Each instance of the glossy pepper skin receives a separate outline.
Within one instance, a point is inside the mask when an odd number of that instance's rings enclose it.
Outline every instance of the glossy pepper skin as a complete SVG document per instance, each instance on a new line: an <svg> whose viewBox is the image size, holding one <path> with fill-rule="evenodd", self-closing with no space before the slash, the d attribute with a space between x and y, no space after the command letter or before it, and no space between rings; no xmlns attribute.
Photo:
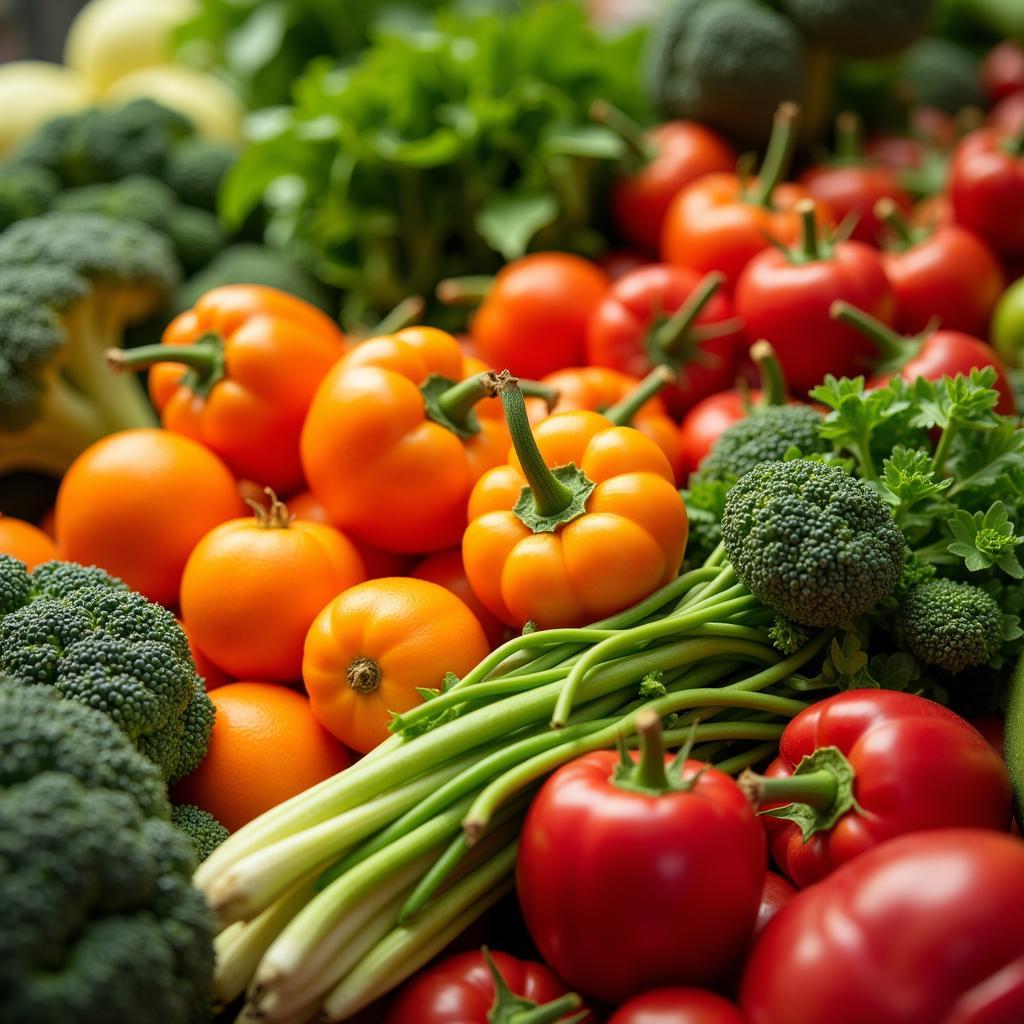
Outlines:
<svg viewBox="0 0 1024 1024"><path fill-rule="evenodd" d="M566 1006L563 1015L544 1019L554 1021L577 1020L578 997L569 997L566 988L545 964L522 960L501 952L470 951L449 957L427 968L413 978L401 989L384 1018L384 1024L515 1024L515 1014L550 1004ZM593 1022L593 1017L582 1017L583 1022ZM495 971L500 979L496 985Z"/></svg>
<svg viewBox="0 0 1024 1024"><path fill-rule="evenodd" d="M784 908L760 937L746 965L739 1002L750 1024L984 1024L1013 1024L1024 1019L1024 846L1019 839L982 829L928 831L899 837L855 859L822 882L802 892Z"/></svg>
<svg viewBox="0 0 1024 1024"><path fill-rule="evenodd" d="M633 396L642 382L637 378L610 368L600 366L570 367L547 375L541 382L557 391L557 399L553 407L549 409L546 402L538 398L527 398L526 402L531 424L537 425L550 414L571 411L587 410L614 414L616 423L633 427L656 443L665 455L673 469L677 481L681 480L681 449L677 426L667 413L660 395L655 394L624 419L620 419L616 411Z"/></svg>
<svg viewBox="0 0 1024 1024"><path fill-rule="evenodd" d="M958 144L952 155L949 170L949 192L956 222L973 231L987 242L1003 257L1024 255L1024 135L1010 136L988 127L970 133Z"/></svg>
<svg viewBox="0 0 1024 1024"><path fill-rule="evenodd" d="M488 401L483 383L451 406L455 419L445 425L429 413L423 389L442 392L468 378L476 378L475 363L464 357L455 338L434 328L416 327L364 341L327 374L314 396L301 436L302 463L311 489L335 525L362 542L390 551L425 553L457 545L464 527L468 495L482 472L503 462L509 440L499 404Z"/></svg>
<svg viewBox="0 0 1024 1024"><path fill-rule="evenodd" d="M667 365L675 371L678 379L663 391L664 402L675 415L681 415L704 396L731 386L744 345L731 301L721 292L722 276L717 274L702 276L687 267L650 263L616 280L589 318L586 336L586 360L593 365L608 367L641 378L657 365Z"/></svg>
<svg viewBox="0 0 1024 1024"><path fill-rule="evenodd" d="M795 105L783 104L776 118L776 126L761 175L749 182L735 174L718 173L706 175L679 192L668 209L663 225L660 252L665 262L686 266L702 274L718 271L725 275L727 290L734 288L742 270L753 256L771 245L770 238L784 245L792 244L799 235L800 221L792 209L798 201L811 196L804 186L792 183L779 184L788 168L797 116Z"/></svg>
<svg viewBox="0 0 1024 1024"><path fill-rule="evenodd" d="M855 376L868 366L873 352L871 343L859 331L830 317L829 309L836 300L844 300L870 310L873 316L885 322L891 321L894 311L893 295L878 251L858 241L832 242L820 236L814 204L808 200L797 207L804 220L800 243L789 250L767 249L751 259L740 278L735 295L736 307L751 342L764 338L773 346L790 387L796 392L806 392L820 383L829 372L837 376Z"/></svg>
<svg viewBox="0 0 1024 1024"><path fill-rule="evenodd" d="M780 740L780 754L762 777L746 772L739 784L764 810L789 806L794 818L762 815L775 863L800 888L821 880L837 868L899 834L936 828L986 828L1004 832L1010 823L1012 792L1004 762L975 728L945 707L912 694L886 690L851 690L812 705L791 720Z"/></svg>
<svg viewBox="0 0 1024 1024"><path fill-rule="evenodd" d="M118 368L135 369L151 365L148 390L166 428L199 441L222 458L236 475L287 495L301 489L303 480L298 441L306 411L321 380L347 349L347 342L338 325L316 307L277 289L255 285L227 285L208 292L192 308L176 317L164 331L161 345L110 353Z"/></svg>
<svg viewBox="0 0 1024 1024"><path fill-rule="evenodd" d="M481 602L504 623L520 628L531 620L540 628L575 626L621 611L671 580L678 573L686 543L687 519L668 460L657 445L632 427L618 427L597 413L584 411L556 414L539 425L534 441L516 380L502 373L499 385L515 446L508 463L484 474L473 489L462 547L466 575Z"/></svg>
<svg viewBox="0 0 1024 1024"><path fill-rule="evenodd" d="M706 990L694 988L662 988L635 997L619 1008L609 1020L607 1024L746 1024L738 1008L719 995Z"/></svg>
<svg viewBox="0 0 1024 1024"><path fill-rule="evenodd" d="M755 919L765 873L764 835L759 822L732 779L699 761L687 760L680 774L664 770L670 761L649 737L658 724L652 712L653 727L637 718L644 746L631 771L614 751L591 752L558 769L543 785L531 805L521 835L517 868L517 892L530 934L547 963L575 990L614 1003L664 985L704 985L717 978L744 949Z"/></svg>

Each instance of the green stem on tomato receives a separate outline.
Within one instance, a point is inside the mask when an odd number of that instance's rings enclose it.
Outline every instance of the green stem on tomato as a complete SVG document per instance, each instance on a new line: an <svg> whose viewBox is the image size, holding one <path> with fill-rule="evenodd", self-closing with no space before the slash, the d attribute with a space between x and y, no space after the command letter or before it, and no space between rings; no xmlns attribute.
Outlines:
<svg viewBox="0 0 1024 1024"><path fill-rule="evenodd" d="M851 111L843 111L836 118L836 159L838 163L855 164L863 160L863 125L859 115Z"/></svg>
<svg viewBox="0 0 1024 1024"><path fill-rule="evenodd" d="M811 262L819 260L823 257L820 245L816 203L810 199L799 200L794 209L801 219L801 233L799 246L794 252L798 262Z"/></svg>
<svg viewBox="0 0 1024 1024"><path fill-rule="evenodd" d="M873 210L874 216L887 227L890 233L891 239L887 244L888 248L903 252L918 242L923 237L922 230L913 228L892 197L882 197L874 205Z"/></svg>
<svg viewBox="0 0 1024 1024"><path fill-rule="evenodd" d="M656 713L648 709L642 709L634 718L633 726L638 739L640 754L638 761L627 758L621 763L613 781L618 787L639 791L652 795L666 793L672 788L665 766L665 749L662 737L661 719ZM625 756L625 745L622 750Z"/></svg>
<svg viewBox="0 0 1024 1024"><path fill-rule="evenodd" d="M657 147L650 142L641 126L623 111L602 99L594 100L589 109L589 115L592 120L607 127L621 139L629 149L636 162L646 164L652 161L657 155Z"/></svg>
<svg viewBox="0 0 1024 1024"><path fill-rule="evenodd" d="M725 282L725 275L717 271L712 271L705 275L699 284L675 313L652 332L649 346L653 354L660 354L665 359L676 361L682 356L691 340L690 335L698 317Z"/></svg>
<svg viewBox="0 0 1024 1024"><path fill-rule="evenodd" d="M660 365L653 369L621 400L604 411L604 416L616 425L629 426L638 412L668 384L675 380L675 374L668 366Z"/></svg>
<svg viewBox="0 0 1024 1024"><path fill-rule="evenodd" d="M799 107L790 101L780 104L775 114L772 131L764 161L749 200L764 207L771 207L775 188L788 174L796 141L796 134L799 117Z"/></svg>
<svg viewBox="0 0 1024 1024"><path fill-rule="evenodd" d="M853 328L870 340L878 350L884 361L887 369L893 369L907 361L916 350L916 343L905 338L866 312L842 300L835 300L828 309L830 317Z"/></svg>
<svg viewBox="0 0 1024 1024"><path fill-rule="evenodd" d="M767 406L780 406L786 403L788 397L786 384L782 368L774 349L766 339L760 339L750 346L749 353L759 373L763 404Z"/></svg>
<svg viewBox="0 0 1024 1024"><path fill-rule="evenodd" d="M740 781L746 795L756 805L779 802L799 802L824 811L834 805L838 789L836 777L832 772L823 769L803 774L776 778L757 775L751 772L744 773Z"/></svg>

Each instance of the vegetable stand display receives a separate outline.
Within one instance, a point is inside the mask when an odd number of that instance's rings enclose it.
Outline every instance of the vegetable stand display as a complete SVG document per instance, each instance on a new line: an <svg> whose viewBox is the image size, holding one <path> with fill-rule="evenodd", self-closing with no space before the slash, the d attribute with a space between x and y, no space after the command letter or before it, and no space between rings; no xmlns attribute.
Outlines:
<svg viewBox="0 0 1024 1024"><path fill-rule="evenodd" d="M51 85L0 131L0 1024L555 1024L1019 1024L1024 1018L1024 847L1013 820L1024 805L1024 242L1024 25L993 1L672 0L656 5L517 0L356 4L349 18L310 0L91 0L69 33L65 64L0 67L0 98L45 78Z"/></svg>

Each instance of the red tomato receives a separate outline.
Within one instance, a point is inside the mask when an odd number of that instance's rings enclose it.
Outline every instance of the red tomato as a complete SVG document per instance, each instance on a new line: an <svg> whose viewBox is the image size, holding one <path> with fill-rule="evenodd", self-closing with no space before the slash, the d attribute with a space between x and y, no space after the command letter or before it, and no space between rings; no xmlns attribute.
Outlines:
<svg viewBox="0 0 1024 1024"><path fill-rule="evenodd" d="M872 344L858 331L832 319L828 313L833 302L844 299L871 309L873 315L887 322L892 319L894 302L879 252L860 242L831 243L819 241L813 202L807 201L799 206L804 220L802 246L791 251L768 249L753 258L744 271L736 288L736 308L745 325L745 332L751 341L763 338L772 344L790 387L804 393L821 382L827 373L851 377L862 371L872 355Z"/></svg>
<svg viewBox="0 0 1024 1024"><path fill-rule="evenodd" d="M796 894L797 890L785 877L769 870L766 874L758 913L753 932L754 937L760 934L768 924L778 913Z"/></svg>
<svg viewBox="0 0 1024 1024"><path fill-rule="evenodd" d="M949 169L949 191L956 221L978 234L1003 256L1024 254L1024 157L1020 140L987 127L967 134L954 150Z"/></svg>
<svg viewBox="0 0 1024 1024"><path fill-rule="evenodd" d="M619 233L632 244L648 252L657 252L665 215L676 193L682 188L706 174L733 171L738 156L730 144L713 130L696 121L678 120L660 124L645 132L624 115L605 104L595 104L594 116L619 133L627 142L640 162L639 169L621 177L614 183L611 195L612 216Z"/></svg>
<svg viewBox="0 0 1024 1024"><path fill-rule="evenodd" d="M921 377L931 380L968 373L971 369L992 366L997 372L995 388L1001 394L995 410L1007 416L1015 411L1015 398L1005 367L996 351L980 339L959 331L938 330L911 338L900 336L885 325L846 303L838 302L833 305L832 316L860 329L873 343L882 357L883 370L868 381L870 387L882 387L896 372L908 382Z"/></svg>
<svg viewBox="0 0 1024 1024"><path fill-rule="evenodd" d="M611 281L615 281L649 262L648 258L639 252L628 249L614 249L606 252L598 258L597 263L606 274Z"/></svg>
<svg viewBox="0 0 1024 1024"><path fill-rule="evenodd" d="M507 369L517 376L536 379L563 367L578 365L582 362L587 321L609 287L609 279L598 266L578 256L555 251L529 255L509 264L499 272L471 324L473 344L480 359L488 366L497 370Z"/></svg>
<svg viewBox="0 0 1024 1024"><path fill-rule="evenodd" d="M473 951L452 956L426 969L414 977L400 990L385 1019L385 1024L488 1024L496 1019L490 1012L497 1006L495 977L485 958L488 954L510 993L535 1005L548 1004L567 996L567 989L544 964L520 960L503 953ZM570 1004L559 1020L568 1020L575 1012ZM528 1008L520 1005L520 1012Z"/></svg>
<svg viewBox="0 0 1024 1024"><path fill-rule="evenodd" d="M1024 1017L1024 844L1018 839L985 830L964 829L923 832L894 839L851 862L824 881L803 891L779 913L757 942L745 969L740 1004L751 1024L1018 1024Z"/></svg>
<svg viewBox="0 0 1024 1024"><path fill-rule="evenodd" d="M684 267L653 263L636 270L615 282L590 317L586 338L587 359L591 364L613 368L636 378L642 378L661 361L680 370L680 380L665 387L660 396L671 411L679 415L703 397L730 386L734 381L741 343L739 331L731 325L733 310L731 302L722 294L714 278L705 278ZM705 341L699 338L705 329L726 331ZM679 313L679 321L673 324L672 315Z"/></svg>
<svg viewBox="0 0 1024 1024"><path fill-rule="evenodd" d="M607 1024L745 1024L745 1019L737 1007L719 995L705 990L693 988L665 988L655 990L633 998L617 1010L609 1020Z"/></svg>
<svg viewBox="0 0 1024 1024"><path fill-rule="evenodd" d="M991 111L989 115L989 125L1001 133L1012 137L1024 133L1024 92L1013 94L1000 101Z"/></svg>
<svg viewBox="0 0 1024 1024"><path fill-rule="evenodd" d="M944 328L980 335L987 334L989 319L1005 285L1002 269L991 249L973 233L952 223L923 233L900 227L904 222L884 207L887 219L900 233L883 255L883 264L895 295L896 311L894 325L899 332L909 334L923 331L936 317Z"/></svg>
<svg viewBox="0 0 1024 1024"><path fill-rule="evenodd" d="M908 136L896 135L879 135L867 140L864 150L867 157L876 164L897 171L914 169L922 165L927 149L926 144L919 139Z"/></svg>
<svg viewBox="0 0 1024 1024"><path fill-rule="evenodd" d="M746 418L748 413L745 396L735 389L711 395L698 402L684 417L680 430L681 465L684 480L696 470L722 432L734 423ZM755 403L760 399L760 392L751 392L746 400Z"/></svg>
<svg viewBox="0 0 1024 1024"><path fill-rule="evenodd" d="M720 976L743 950L755 920L765 873L764 832L733 779L697 761L687 761L680 779L667 780L665 769L671 760L661 753L660 724L654 715L637 723L645 745L630 782L612 778L620 759L611 751L592 752L560 768L547 780L532 803L521 833L517 878L519 900L529 932L546 962L575 990L617 1003L651 988L668 985L705 984Z"/></svg>
<svg viewBox="0 0 1024 1024"><path fill-rule="evenodd" d="M765 808L793 804L798 820L762 815L775 862L800 888L820 880L836 868L891 838L908 832L949 827L1008 829L1013 794L1005 764L982 736L964 720L939 704L911 694L886 690L850 690L814 704L793 718L781 737L779 755L762 778L746 772L740 784Z"/></svg>
<svg viewBox="0 0 1024 1024"><path fill-rule="evenodd" d="M1024 50L1018 42L1007 39L992 47L981 63L981 79L990 103L995 103L1009 96L1024 92Z"/></svg>

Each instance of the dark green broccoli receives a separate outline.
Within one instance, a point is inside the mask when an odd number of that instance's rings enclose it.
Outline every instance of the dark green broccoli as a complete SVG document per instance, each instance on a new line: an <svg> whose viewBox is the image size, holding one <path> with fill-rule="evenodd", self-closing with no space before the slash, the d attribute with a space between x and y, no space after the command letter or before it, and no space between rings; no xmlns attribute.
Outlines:
<svg viewBox="0 0 1024 1024"><path fill-rule="evenodd" d="M178 258L187 272L195 271L207 265L225 246L225 236L216 217L208 211L188 206L178 206L173 209L164 229L172 241Z"/></svg>
<svg viewBox="0 0 1024 1024"><path fill-rule="evenodd" d="M142 175L133 175L113 182L88 185L63 191L54 201L52 208L60 212L97 214L118 219L136 220L166 233L166 227L178 203L176 195L171 188L155 178Z"/></svg>
<svg viewBox="0 0 1024 1024"><path fill-rule="evenodd" d="M77 563L54 560L37 565L27 577L29 589L25 603L42 598L61 599L85 588L99 586L115 590L128 590L127 584L97 566L85 566ZM9 563L4 563L4 576L11 575Z"/></svg>
<svg viewBox="0 0 1024 1024"><path fill-rule="evenodd" d="M802 101L807 86L806 53L800 33L789 19L754 0L670 0L650 34L647 74L651 94L660 109L671 116L701 119L711 123L748 143L761 144L767 140L776 108L782 101Z"/></svg>
<svg viewBox="0 0 1024 1024"><path fill-rule="evenodd" d="M0 166L0 231L16 221L40 215L47 210L60 189L60 183L56 176L44 167L26 164Z"/></svg>
<svg viewBox="0 0 1024 1024"><path fill-rule="evenodd" d="M189 882L196 862L189 840L168 822L145 816L126 793L86 788L76 778L57 772L46 772L0 792L0 898L5 926L0 931L0 1024L67 1024L90 1021L108 1024L189 1024L194 1008L205 1000L213 974L215 920L204 898Z"/></svg>
<svg viewBox="0 0 1024 1024"><path fill-rule="evenodd" d="M822 43L848 56L861 57L875 57L897 53L906 47L926 29L935 4L932 0L823 0L781 0L782 8L812 40Z"/></svg>
<svg viewBox="0 0 1024 1024"><path fill-rule="evenodd" d="M900 579L906 543L888 507L868 483L854 478L836 466L804 460L762 463L739 479L727 495L721 528L726 552L736 574L758 599L801 625L834 626L857 617L892 592Z"/></svg>
<svg viewBox="0 0 1024 1024"><path fill-rule="evenodd" d="M204 861L231 833L210 813L192 804L181 804L171 808L171 821L173 825L187 835L194 846L198 863Z"/></svg>
<svg viewBox="0 0 1024 1024"><path fill-rule="evenodd" d="M77 702L65 700L48 687L23 687L8 681L0 681L0 792L45 772L59 772L73 777L88 788L123 792L133 800L145 816L167 819L169 811L164 780L158 768L135 750L127 739L107 716Z"/></svg>
<svg viewBox="0 0 1024 1024"><path fill-rule="evenodd" d="M729 426L716 440L710 451L698 468L696 481L734 481L759 464L782 459L791 448L797 448L803 456L823 453L829 450L829 445L820 437L819 430L824 418L817 410L807 405L764 406L745 419Z"/></svg>
<svg viewBox="0 0 1024 1024"><path fill-rule="evenodd" d="M1004 619L1000 607L988 593L973 584L946 579L935 579L916 585L907 593L900 610L897 634L902 644L921 662L939 667L954 675L968 667L984 665L997 656L1004 639Z"/></svg>
<svg viewBox="0 0 1024 1024"><path fill-rule="evenodd" d="M0 403L0 472L26 468L61 473L81 450L105 434L125 428L155 425L153 410L137 377L110 373L104 356L108 349L120 347L126 326L152 314L164 304L179 275L168 239L142 224L95 215L53 212L14 224L0 235L0 392L7 400Z"/></svg>
<svg viewBox="0 0 1024 1024"><path fill-rule="evenodd" d="M768 630L768 634L775 648L785 655L790 655L801 649L808 642L810 635L806 627L800 625L781 614L777 614Z"/></svg>
<svg viewBox="0 0 1024 1024"><path fill-rule="evenodd" d="M970 50L950 40L938 38L924 38L912 45L903 56L899 79L902 87L914 105L934 107L954 115L965 107L985 108L986 98L979 73L978 60Z"/></svg>
<svg viewBox="0 0 1024 1024"><path fill-rule="evenodd" d="M238 151L225 143L196 136L179 142L169 155L163 179L175 191L182 203L216 213L220 185L228 171L238 158Z"/></svg>
<svg viewBox="0 0 1024 1024"><path fill-rule="evenodd" d="M231 284L259 284L278 288L305 300L330 313L336 312L336 304L322 284L304 270L286 253L252 243L239 243L224 248L203 270L186 280L174 295L174 309L178 312L191 308L202 295L216 287Z"/></svg>
<svg viewBox="0 0 1024 1024"><path fill-rule="evenodd" d="M0 591L9 610L0 621L0 671L22 685L49 685L66 698L79 701L108 715L142 752L160 768L166 781L176 781L194 770L207 751L213 723L213 706L198 675L184 634L171 612L111 580L87 584L85 575L100 570L46 570L38 594L17 579L28 575L23 563L0 554ZM21 607L10 607L20 591L25 592Z"/></svg>
<svg viewBox="0 0 1024 1024"><path fill-rule="evenodd" d="M79 186L111 181L136 174L160 177L176 143L194 133L193 125L186 117L149 99L138 99L119 107L96 107L48 121L15 153L14 162L42 165L57 175L65 186Z"/></svg>

